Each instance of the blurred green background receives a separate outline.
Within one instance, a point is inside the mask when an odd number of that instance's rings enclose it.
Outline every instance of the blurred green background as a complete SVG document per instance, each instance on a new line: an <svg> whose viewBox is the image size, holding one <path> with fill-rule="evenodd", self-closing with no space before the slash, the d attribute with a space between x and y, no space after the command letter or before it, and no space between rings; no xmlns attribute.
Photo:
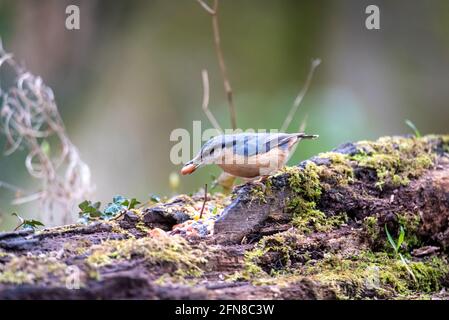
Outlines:
<svg viewBox="0 0 449 320"><path fill-rule="evenodd" d="M227 106L214 49L210 16L193 0L160 1L52 0L0 0L0 35L7 51L11 52L34 73L42 76L46 83L53 89L70 137L78 147L82 157L90 166L96 190L93 200L109 201L116 193L145 200L150 193L170 196L169 174L181 168L170 162L169 153L174 143L169 140L170 132L177 127L192 131L192 120L201 120L203 129L211 127L201 109L202 92L200 72L204 68L209 69L211 89L210 107L224 128L230 126ZM350 1L224 0L220 6L220 22L224 54L235 96L238 125L242 128L279 128L295 97L305 81L311 58L318 57L322 59L310 89L290 129L295 131L306 112L309 116L307 132L321 135L319 140L302 142L291 160L292 164L347 141L376 138L383 135L404 134L411 130L403 124L405 119L411 119L423 133L448 133L449 107L449 1L418 1ZM0 156L0 180L31 189L36 183L28 177L24 164L24 152L8 157ZM40 216L35 207L12 207L10 202L14 194L0 188L0 230L10 229L16 222L10 218L10 212L16 211L25 216ZM179 192L193 193L220 172L217 168L207 167L190 176L182 177ZM81 30L71 31L65 29L65 7L70 4L78 4L81 11ZM365 28L365 7L370 4L378 4L381 12L381 30L370 31ZM0 136L0 145L4 145L5 139Z"/></svg>

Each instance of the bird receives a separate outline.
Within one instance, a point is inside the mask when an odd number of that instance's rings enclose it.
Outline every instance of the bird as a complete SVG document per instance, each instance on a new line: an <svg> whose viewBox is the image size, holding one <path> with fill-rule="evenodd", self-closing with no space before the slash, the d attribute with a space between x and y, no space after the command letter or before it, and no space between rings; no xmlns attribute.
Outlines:
<svg viewBox="0 0 449 320"><path fill-rule="evenodd" d="M181 170L181 175L186 175L191 174L199 168L206 165L215 164L221 167L223 171L232 176L250 180L268 176L280 169L285 165L289 158L294 145L303 139L316 139L319 135L308 135L304 133L237 133L235 134L224 134L216 136L207 141L195 157L184 165Z"/></svg>

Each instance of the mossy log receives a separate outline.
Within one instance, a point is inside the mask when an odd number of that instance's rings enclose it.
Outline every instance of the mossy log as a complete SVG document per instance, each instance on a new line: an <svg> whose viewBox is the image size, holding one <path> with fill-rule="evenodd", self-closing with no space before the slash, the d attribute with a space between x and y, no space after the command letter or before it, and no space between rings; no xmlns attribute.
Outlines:
<svg viewBox="0 0 449 320"><path fill-rule="evenodd" d="M332 299L399 298L409 299L448 298L445 289L449 284L448 246L449 242L449 137L433 135L422 137L385 137L378 140L344 144L333 151L321 154L294 167L284 169L260 183L252 183L237 187L229 198L219 194L208 197L215 207L216 220L211 224L192 215L202 200L201 194L190 197L181 195L164 203L126 212L119 219L82 225L73 225L39 231L20 231L0 234L0 298L5 299L93 299L128 298L171 299ZM197 226L196 232L180 232L179 225Z"/></svg>

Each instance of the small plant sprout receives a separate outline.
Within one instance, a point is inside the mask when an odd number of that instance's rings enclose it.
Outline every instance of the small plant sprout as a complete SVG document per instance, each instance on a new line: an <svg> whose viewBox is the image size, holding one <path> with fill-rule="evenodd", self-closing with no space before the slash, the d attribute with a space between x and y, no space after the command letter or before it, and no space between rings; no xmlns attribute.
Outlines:
<svg viewBox="0 0 449 320"><path fill-rule="evenodd" d="M405 122L408 127L412 129L414 133L416 138L420 138L421 137L421 133L420 132L415 125L411 120L406 119Z"/></svg>
<svg viewBox="0 0 449 320"><path fill-rule="evenodd" d="M80 212L79 211L80 221L86 223L90 221L97 220L114 220L118 218L127 210L136 209L134 208L141 203L135 198L128 199L120 195L118 195L113 197L113 201L109 203L103 211L100 210L101 202L97 202L93 203L90 201L86 200L79 204Z"/></svg>
<svg viewBox="0 0 449 320"><path fill-rule="evenodd" d="M93 203L90 201L86 200L81 203L78 206L81 211L79 212L80 220L85 223L87 223L87 222L95 219L101 217L102 213L99 209L101 205L101 202L97 202Z"/></svg>
<svg viewBox="0 0 449 320"><path fill-rule="evenodd" d="M385 225L385 230L387 237L388 240L395 253L395 255L399 257L401 261L404 265L407 271L411 276L416 283L417 281L416 277L412 270L408 264L407 260L404 257L400 252L400 250L401 246L404 241L405 237L405 231L403 227L404 226L400 226L400 230L399 235L397 241L394 240L387 227L387 225Z"/></svg>
<svg viewBox="0 0 449 320"><path fill-rule="evenodd" d="M38 228L36 227L43 226L45 225L41 222L37 220L29 219L25 219L20 216L16 213L12 213L12 216L14 216L18 218L20 222L20 224L13 230L16 231L20 229L20 228L25 229L30 229L34 230Z"/></svg>

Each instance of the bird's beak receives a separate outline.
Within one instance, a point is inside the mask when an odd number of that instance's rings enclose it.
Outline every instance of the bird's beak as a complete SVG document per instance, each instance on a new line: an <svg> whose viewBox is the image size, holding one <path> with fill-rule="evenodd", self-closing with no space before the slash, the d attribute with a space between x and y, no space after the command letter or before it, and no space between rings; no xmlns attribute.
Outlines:
<svg viewBox="0 0 449 320"><path fill-rule="evenodd" d="M181 170L181 174L184 175L190 174L194 172L199 166L199 164L195 164L191 161L190 161L186 163Z"/></svg>

